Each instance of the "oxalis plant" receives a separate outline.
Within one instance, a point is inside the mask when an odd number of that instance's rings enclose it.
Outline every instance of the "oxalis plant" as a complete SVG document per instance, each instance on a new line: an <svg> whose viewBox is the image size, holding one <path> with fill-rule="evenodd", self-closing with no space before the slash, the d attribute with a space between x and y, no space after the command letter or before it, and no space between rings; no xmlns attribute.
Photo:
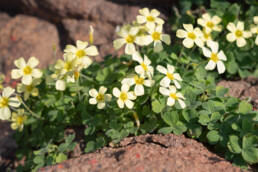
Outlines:
<svg viewBox="0 0 258 172"><path fill-rule="evenodd" d="M126 137L149 133L160 133L164 134L173 133L177 135L184 134L188 137L201 141L233 163L244 168L251 164L258 163L258 112L252 110L252 105L245 101L232 97L226 96L228 89L216 85L216 80L220 74L226 72L226 64L228 57L228 51L216 41L216 37L206 37L205 33L210 34L223 31L228 33L226 34L227 44L235 44L242 47L247 44L247 38L251 42L256 42L251 46L257 46L257 38L252 38L257 32L253 34L247 29L242 21L229 22L225 29L220 25L221 17L205 13L197 20L198 28L188 23L183 24L176 32L176 36L183 39L182 45L172 46L169 34L162 33L164 21L159 17L160 13L154 9L142 8L135 21L117 29L118 38L113 43L116 49L125 48L125 54L117 58L106 57L102 63L93 62L90 58L98 55L98 50L93 44L93 28L91 27L89 43L77 40L76 45L67 45L64 51L63 59L59 59L56 63L47 69L41 70L37 68L39 61L33 56L26 62L23 57L13 62L17 68L12 70L11 75L13 79L21 79L21 83L18 84L16 90L10 87L3 88L0 98L0 118L11 122L11 128L18 131L14 135L18 145L16 155L17 159L25 159L25 165L17 167L18 171L35 171L44 166L59 163L69 158L71 152L76 146L76 137L82 137L86 144L84 152L88 153L106 146L116 146L119 141ZM67 134L70 129L84 131L84 136L72 134ZM192 57L193 50L199 53L198 58ZM257 24L257 16L252 19ZM190 56L194 61L186 61ZM251 29L257 29L257 25Z"/></svg>

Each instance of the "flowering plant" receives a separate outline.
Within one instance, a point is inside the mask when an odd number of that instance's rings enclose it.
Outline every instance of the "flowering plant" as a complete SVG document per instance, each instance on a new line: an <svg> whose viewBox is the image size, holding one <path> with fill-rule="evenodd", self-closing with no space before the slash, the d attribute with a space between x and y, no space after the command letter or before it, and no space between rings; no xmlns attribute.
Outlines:
<svg viewBox="0 0 258 172"><path fill-rule="evenodd" d="M179 38L184 38L182 45L171 45L170 35L164 33L164 21L160 18L158 10L151 10L144 8L139 11L135 22L121 27L117 32L119 38L112 43L117 50L125 45L125 54L118 58L107 58L103 63L96 63L91 58L98 55L97 47L93 45L93 28L90 29L90 43L78 40L75 45L67 45L64 51L63 59L59 59L55 64L44 70L35 69L39 62L35 57L31 57L27 63L22 57L14 62L18 69L12 69L12 79L22 78L17 87L17 93L10 87L4 88L0 100L0 118L12 122L11 126L16 132L15 137L20 146L17 152L17 158L27 157L23 170L36 170L43 166L57 163L69 158L69 152L76 146L75 134L67 136L64 131L68 129L78 128L84 130L85 152L90 152L108 145L115 145L124 137L148 133L165 133L185 134L189 137L203 141L212 145L217 144L226 152L224 156L236 163L240 160L242 165L258 163L257 132L257 125L258 113L252 110L252 106L246 101L242 101L236 98L226 96L227 89L220 87L216 87L216 79L220 74L228 72L233 75L231 64L225 64L228 60L232 60L231 56L221 44L229 44L234 47L233 40L237 41L237 46L247 44L244 40L249 38L250 32L244 30L243 23L236 26L230 23L226 24L230 35L225 38L222 43L211 36L209 40L205 35L214 32L221 32L224 28L219 24L224 21L218 16L207 13L203 14L196 22L204 28L194 28L193 24L185 23L181 26L185 29L178 29L175 34ZM218 72L211 71L217 66Z"/></svg>

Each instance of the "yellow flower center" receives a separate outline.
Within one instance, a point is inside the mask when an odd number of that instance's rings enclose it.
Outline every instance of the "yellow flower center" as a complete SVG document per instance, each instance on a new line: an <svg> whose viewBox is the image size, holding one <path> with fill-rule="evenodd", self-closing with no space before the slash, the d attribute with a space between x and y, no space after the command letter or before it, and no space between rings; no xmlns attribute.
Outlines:
<svg viewBox="0 0 258 172"><path fill-rule="evenodd" d="M33 90L33 86L31 85L26 85L26 91L31 92Z"/></svg>
<svg viewBox="0 0 258 172"><path fill-rule="evenodd" d="M157 32L153 32L152 35L153 40L156 41L160 40L161 38L160 39L161 33Z"/></svg>
<svg viewBox="0 0 258 172"><path fill-rule="evenodd" d="M74 74L75 80L79 80L78 79L80 75L81 74L77 71L75 71Z"/></svg>
<svg viewBox="0 0 258 172"><path fill-rule="evenodd" d="M32 68L29 66L25 66L27 67L23 68L23 73L26 75L28 75L32 73Z"/></svg>
<svg viewBox="0 0 258 172"><path fill-rule="evenodd" d="M175 100L178 100L178 98L175 93L170 93L170 97Z"/></svg>
<svg viewBox="0 0 258 172"><path fill-rule="evenodd" d="M98 102L103 102L104 100L104 94L98 93L97 97L96 98Z"/></svg>
<svg viewBox="0 0 258 172"><path fill-rule="evenodd" d="M83 50L79 50L76 52L76 56L79 58L83 58L82 57L86 56L86 52Z"/></svg>
<svg viewBox="0 0 258 172"><path fill-rule="evenodd" d="M216 63L218 60L219 62L219 59L217 55L217 53L212 53L210 59Z"/></svg>
<svg viewBox="0 0 258 172"><path fill-rule="evenodd" d="M144 70L145 71L149 70L148 69L145 63L141 63L141 65Z"/></svg>
<svg viewBox="0 0 258 172"><path fill-rule="evenodd" d="M144 78L140 77L137 76L137 74L134 78L136 84L143 85L144 81Z"/></svg>
<svg viewBox="0 0 258 172"><path fill-rule="evenodd" d="M210 33L208 33L204 31L203 34L203 35L206 40L210 37Z"/></svg>
<svg viewBox="0 0 258 172"><path fill-rule="evenodd" d="M64 68L67 72L68 71L72 70L72 65L73 67L72 62L66 62L64 66Z"/></svg>
<svg viewBox="0 0 258 172"><path fill-rule="evenodd" d="M150 16L149 16L146 18L148 22L153 22L155 20L154 17Z"/></svg>
<svg viewBox="0 0 258 172"><path fill-rule="evenodd" d="M25 121L25 117L23 116L18 116L16 120L17 125L19 126L23 125L24 121Z"/></svg>
<svg viewBox="0 0 258 172"><path fill-rule="evenodd" d="M3 108L8 106L9 100L7 97L2 97L0 100L0 108Z"/></svg>
<svg viewBox="0 0 258 172"><path fill-rule="evenodd" d="M166 76L171 80L174 80L174 77L172 73L167 72Z"/></svg>
<svg viewBox="0 0 258 172"><path fill-rule="evenodd" d="M241 30L236 30L235 33L236 37L242 37L243 33Z"/></svg>
<svg viewBox="0 0 258 172"><path fill-rule="evenodd" d="M195 33L191 32L189 32L188 35L189 38L194 40L195 38L196 40L196 36Z"/></svg>
<svg viewBox="0 0 258 172"><path fill-rule="evenodd" d="M135 37L131 35L128 35L126 38L126 42L129 43L133 43L135 39Z"/></svg>
<svg viewBox="0 0 258 172"><path fill-rule="evenodd" d="M123 92L121 92L120 97L120 98L122 101L126 101L127 99L127 93Z"/></svg>
<svg viewBox="0 0 258 172"><path fill-rule="evenodd" d="M206 23L206 26L212 29L214 26L213 22L210 21Z"/></svg>

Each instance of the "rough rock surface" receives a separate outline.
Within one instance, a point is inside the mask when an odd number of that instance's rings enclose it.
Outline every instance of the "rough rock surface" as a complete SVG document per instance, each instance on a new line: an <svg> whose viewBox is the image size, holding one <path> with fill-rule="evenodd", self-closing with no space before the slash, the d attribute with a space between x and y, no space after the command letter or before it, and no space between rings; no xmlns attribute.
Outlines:
<svg viewBox="0 0 258 172"><path fill-rule="evenodd" d="M104 148L94 153L87 154L75 159L71 159L57 165L44 168L40 170L45 172L62 171L71 171L75 172L80 171L87 171L124 172L122 171L133 172L137 171L146 172L152 171L163 172L179 171L182 172L188 171L195 172L216 172L218 171L237 172L242 170L236 167L235 167L230 163L216 155L210 152L200 143L194 140L185 138L184 136L176 136L172 134L167 135L145 135L124 139L120 144L118 148Z"/></svg>
<svg viewBox="0 0 258 172"><path fill-rule="evenodd" d="M109 23L108 22L104 22L96 21L94 22L86 20L65 19L64 19L62 22L65 30L68 35L67 36L68 42L76 42L76 40L88 41L89 39L89 33L90 25L92 25L94 29L94 43L98 48L100 53L101 54L94 59L98 61L99 61L103 59L103 57L109 54L116 54L112 43L115 37L115 27Z"/></svg>
<svg viewBox="0 0 258 172"><path fill-rule="evenodd" d="M238 81L229 81L223 80L218 83L219 86L222 86L226 88L229 88L229 93L227 93L231 96L237 97L241 99L249 99L252 104L254 105L254 109L258 110L258 78L254 78L250 77L246 79Z"/></svg>
<svg viewBox="0 0 258 172"><path fill-rule="evenodd" d="M13 61L19 57L23 57L27 59L31 56L34 56L40 59L40 67L45 67L49 64L55 60L54 55L53 47L56 46L57 57L60 53L59 42L59 38L57 30L55 26L43 20L33 17L22 15L18 15L13 18L8 20L8 22L1 22L0 28L0 61L1 67L0 71L4 71L8 75L10 70L13 66Z"/></svg>

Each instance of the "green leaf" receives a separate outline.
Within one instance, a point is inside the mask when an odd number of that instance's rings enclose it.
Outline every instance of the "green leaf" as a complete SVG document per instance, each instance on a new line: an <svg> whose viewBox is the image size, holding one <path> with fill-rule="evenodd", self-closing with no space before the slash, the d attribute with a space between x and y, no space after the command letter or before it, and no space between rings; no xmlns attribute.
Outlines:
<svg viewBox="0 0 258 172"><path fill-rule="evenodd" d="M239 67L235 60L233 59L229 60L226 64L226 69L228 73L232 74L236 74L239 68Z"/></svg>
<svg viewBox="0 0 258 172"><path fill-rule="evenodd" d="M186 130L187 132L187 127L186 126L183 122L179 121L178 121L175 126L172 127L173 129L174 134L178 135L182 135Z"/></svg>
<svg viewBox="0 0 258 172"><path fill-rule="evenodd" d="M41 156L36 156L33 160L34 163L37 164L44 164L44 157L45 159L44 155L39 155Z"/></svg>
<svg viewBox="0 0 258 172"><path fill-rule="evenodd" d="M152 111L156 113L158 113L163 112L161 111L165 108L165 104L160 102L160 101L156 99L152 101Z"/></svg>
<svg viewBox="0 0 258 172"><path fill-rule="evenodd" d="M95 142L93 141L89 141L86 146L85 151L87 153L91 152L97 149L95 147Z"/></svg>
<svg viewBox="0 0 258 172"><path fill-rule="evenodd" d="M176 124L179 118L178 113L175 111L168 111L161 115L162 118L168 125L173 126Z"/></svg>
<svg viewBox="0 0 258 172"><path fill-rule="evenodd" d="M222 0L211 0L210 4L211 8L215 8L220 10L224 10L229 7L230 3L226 1Z"/></svg>
<svg viewBox="0 0 258 172"><path fill-rule="evenodd" d="M207 133L207 138L210 144L215 144L220 140L220 136L219 132L215 130L212 130Z"/></svg>
<svg viewBox="0 0 258 172"><path fill-rule="evenodd" d="M210 123L209 112L207 111L200 111L200 114L198 122L203 125L207 125L208 123L209 121Z"/></svg>
<svg viewBox="0 0 258 172"><path fill-rule="evenodd" d="M171 133L173 129L172 127L164 127L160 129L159 128L158 133L167 134Z"/></svg>
<svg viewBox="0 0 258 172"><path fill-rule="evenodd" d="M95 131L95 126L89 126L85 129L84 133L86 136L91 135L93 135Z"/></svg>
<svg viewBox="0 0 258 172"><path fill-rule="evenodd" d="M59 163L64 161L67 160L67 155L66 155L63 153L59 153L57 157L56 158L56 162Z"/></svg>
<svg viewBox="0 0 258 172"><path fill-rule="evenodd" d="M197 121L198 117L198 113L195 109L191 109L189 110L183 110L183 113L182 114L184 118L187 122L190 122Z"/></svg>
<svg viewBox="0 0 258 172"><path fill-rule="evenodd" d="M188 126L189 130L188 134L193 138L199 138L200 134L201 136L202 131L202 127L200 125L196 124L189 124Z"/></svg>
<svg viewBox="0 0 258 172"><path fill-rule="evenodd" d="M240 145L239 141L240 143L238 136L234 135L230 135L229 137L229 141L227 145L230 151L231 152L236 154L240 154L242 150L240 146Z"/></svg>
<svg viewBox="0 0 258 172"><path fill-rule="evenodd" d="M242 154L243 158L249 163L253 164L254 163L258 163L258 136L250 134L248 134L243 137L242 149L243 147Z"/></svg>
<svg viewBox="0 0 258 172"><path fill-rule="evenodd" d="M221 114L218 112L214 112L213 114L212 112L211 119L210 117L211 121L215 122L219 120L221 118Z"/></svg>
<svg viewBox="0 0 258 172"><path fill-rule="evenodd" d="M252 111L252 105L245 101L241 101L241 103L239 105L238 112L244 114L246 114Z"/></svg>
<svg viewBox="0 0 258 172"><path fill-rule="evenodd" d="M227 92L228 94L228 88L225 88L221 86L217 86L216 89L216 96L219 97L223 97Z"/></svg>

